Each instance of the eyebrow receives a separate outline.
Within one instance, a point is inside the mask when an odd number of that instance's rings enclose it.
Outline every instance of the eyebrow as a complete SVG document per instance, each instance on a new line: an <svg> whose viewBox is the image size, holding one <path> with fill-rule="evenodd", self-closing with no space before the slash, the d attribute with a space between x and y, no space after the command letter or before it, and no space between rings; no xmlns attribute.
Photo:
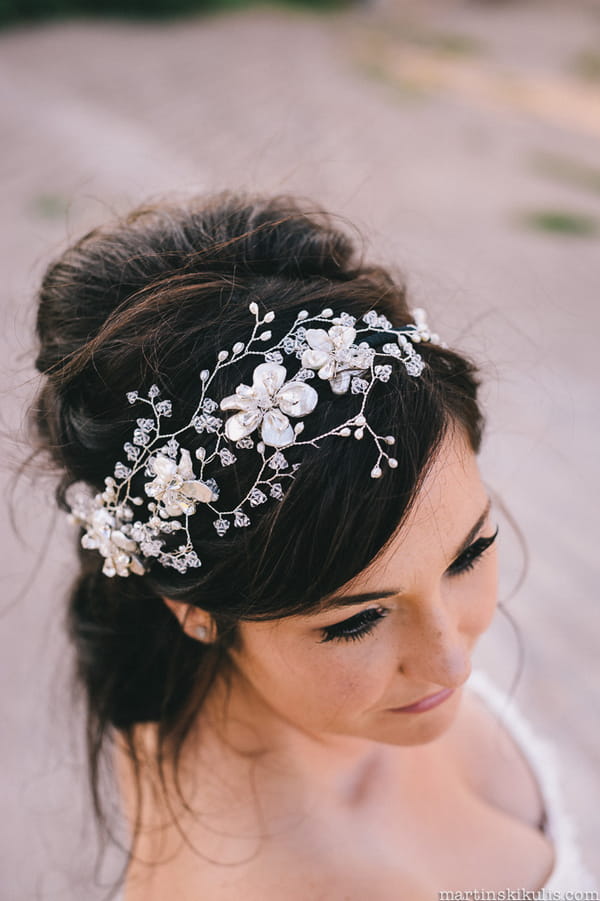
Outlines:
<svg viewBox="0 0 600 901"><path fill-rule="evenodd" d="M321 613L370 601L374 601L396 596L403 594L403 590L388 589L350 595L332 597L329 601L326 601ZM491 498L488 498L485 508L465 537L455 552L452 558L452 562L456 561L467 549L471 544L481 529L491 509Z"/></svg>

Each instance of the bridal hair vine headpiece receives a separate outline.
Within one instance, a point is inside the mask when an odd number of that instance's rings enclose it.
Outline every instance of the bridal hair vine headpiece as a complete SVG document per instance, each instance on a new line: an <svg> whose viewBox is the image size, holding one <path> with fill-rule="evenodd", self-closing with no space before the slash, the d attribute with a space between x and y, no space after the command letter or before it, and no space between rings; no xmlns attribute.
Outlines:
<svg viewBox="0 0 600 901"><path fill-rule="evenodd" d="M272 499L283 499L285 481L292 479L300 463L289 464L284 451L305 445L316 446L327 436L371 437L378 452L370 476L377 479L383 474L382 462L395 469L399 462L385 450L395 443L394 436L378 436L369 425L365 412L367 400L374 384L390 380L393 360L402 363L410 376L419 377L425 364L413 345L423 342L440 343L437 335L430 333L423 309L411 311L415 321L396 329L385 316L369 310L358 324L355 317L326 308L314 317L302 309L285 335L274 343L271 331L262 327L276 319L272 311L260 318L258 305L253 302L248 307L256 322L248 340L218 352L215 368L201 370L199 402L188 424L170 433L163 426L172 413L172 401L162 398L157 384L151 385L145 398L136 390L126 393L130 404L143 403L150 407L149 416L137 418L132 440L123 446L128 463L116 462L113 475L105 479L105 491L94 495L84 483L73 484L67 497L71 521L84 527L82 547L96 550L105 558L102 572L108 576L143 575L152 560L183 573L202 564L190 539L189 518L201 511L210 512L217 535L223 537L232 525L240 529L252 523L247 511ZM357 395L357 413L326 432L302 441L303 419L315 410L320 394L308 383L316 377L329 383L333 395ZM231 510L218 508L220 489L210 470L235 465L239 453L254 453L258 472L253 484ZM216 402L210 389L217 373L251 355L262 359L253 371L252 385L238 384L234 393ZM143 472L148 515L136 518L136 508L144 505L144 499L133 492L132 479ZM195 450L195 462L181 437L191 429L204 436L204 444ZM178 532L183 539L175 549L165 549L165 536ZM233 412L226 419L216 414Z"/></svg>

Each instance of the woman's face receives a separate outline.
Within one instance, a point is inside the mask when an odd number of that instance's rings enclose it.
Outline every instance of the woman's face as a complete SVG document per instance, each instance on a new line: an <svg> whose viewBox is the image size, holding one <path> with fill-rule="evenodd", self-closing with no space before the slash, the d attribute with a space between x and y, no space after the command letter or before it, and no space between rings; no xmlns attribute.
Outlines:
<svg viewBox="0 0 600 901"><path fill-rule="evenodd" d="M497 566L495 546L490 543L496 529L490 517L489 500L477 467L476 457L459 430L443 444L405 524L377 561L331 599L321 612L284 618L268 622L239 624L239 645L231 652L244 697L244 709L260 719L261 714L314 736L339 735L354 736L397 745L411 745L432 741L450 725L458 708L461 687L470 674L473 646L492 620L497 600ZM397 710L445 689L454 690L444 702L423 712L405 712Z"/></svg>

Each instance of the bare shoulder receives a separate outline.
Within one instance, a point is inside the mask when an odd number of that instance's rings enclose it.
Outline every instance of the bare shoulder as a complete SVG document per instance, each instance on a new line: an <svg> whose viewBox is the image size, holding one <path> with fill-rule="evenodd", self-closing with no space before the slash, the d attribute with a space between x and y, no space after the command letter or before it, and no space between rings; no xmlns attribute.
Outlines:
<svg viewBox="0 0 600 901"><path fill-rule="evenodd" d="M465 688L459 713L447 736L449 746L454 754L461 775L469 786L484 800L535 828L539 827L544 811L544 804L536 776L527 758L508 729L501 715L491 710L474 690Z"/></svg>

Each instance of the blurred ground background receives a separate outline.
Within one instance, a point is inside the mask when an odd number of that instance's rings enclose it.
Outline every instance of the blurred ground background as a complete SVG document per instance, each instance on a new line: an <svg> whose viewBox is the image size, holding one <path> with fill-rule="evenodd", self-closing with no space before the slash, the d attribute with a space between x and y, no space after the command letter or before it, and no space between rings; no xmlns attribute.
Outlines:
<svg viewBox="0 0 600 901"><path fill-rule="evenodd" d="M0 824L1 901L94 901L104 893L90 885L95 849L93 823L85 797L80 716L72 710L68 689L70 658L62 632L63 598L72 573L69 527L51 512L51 482L18 482L14 499L17 535L7 513L21 448L14 438L33 388L33 292L45 265L72 237L150 195L234 187L303 194L355 222L367 237L371 255L405 270L416 302L426 307L437 332L476 356L484 368L489 428L481 463L490 486L505 500L525 535L531 559L526 584L505 604L522 632L526 663L514 696L536 725L561 748L568 801L579 820L588 863L600 878L600 706L598 580L598 387L600 267L600 5L593 3L379 2L325 11L260 7L167 21L75 20L12 26L0 32L0 163L3 173L0 254L2 429L14 437L3 442L1 477L5 486L0 630L3 812ZM509 690L518 665L518 645L508 622L499 614L475 661ZM508 599L521 562L519 546L502 514L502 594ZM103 877L119 862L112 856Z"/></svg>

